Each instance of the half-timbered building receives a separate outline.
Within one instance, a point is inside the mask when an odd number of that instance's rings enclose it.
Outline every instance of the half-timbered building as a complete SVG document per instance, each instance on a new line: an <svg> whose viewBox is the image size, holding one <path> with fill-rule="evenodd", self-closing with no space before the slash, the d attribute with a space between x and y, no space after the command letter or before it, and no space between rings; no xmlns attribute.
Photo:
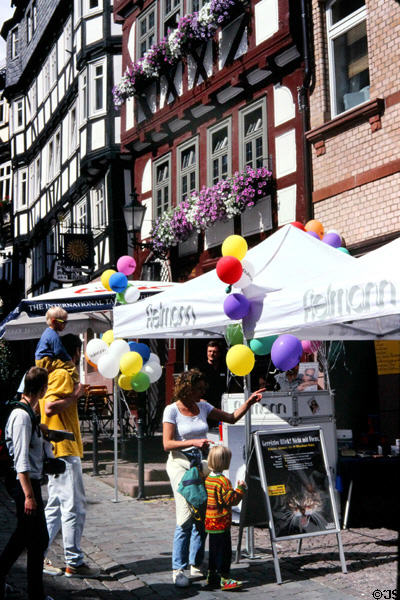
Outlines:
<svg viewBox="0 0 400 600"><path fill-rule="evenodd" d="M120 156L120 118L113 109L111 90L121 71L121 26L115 23L112 14L112 0L14 0L15 11L13 17L3 25L2 34L7 41L6 96L10 105L10 140L13 181L14 254L23 265L23 293L36 295L77 277L83 277L82 273L68 273L62 268L63 234L72 233L93 236L94 261L86 266L86 276L94 277L126 249L126 237L117 233L123 223L122 211L117 208L123 204L124 171Z"/></svg>
<svg viewBox="0 0 400 600"><path fill-rule="evenodd" d="M9 136L9 109L7 100L4 96L5 78L6 73L5 64L0 65L0 315L6 314L13 302L14 297L12 291L12 186L11 163Z"/></svg>
<svg viewBox="0 0 400 600"><path fill-rule="evenodd" d="M298 97L307 85L303 63L305 16L301 14L302 3L286 0L212 1L194 0L114 0L114 20L123 23L123 78L115 93L116 101L121 107L121 144L132 156L132 183L138 202L147 207L140 236L151 248L138 253L144 273L153 262L161 263L161 277L182 281L212 269L221 255L221 243L230 233L242 234L252 246L283 224L311 217L305 191L303 136L306 120L299 107ZM211 195L222 181L245 175L247 168L256 170L264 167L272 173L268 186L256 191L254 204L229 219L229 213L211 216L205 227L203 222L186 236L170 234L174 208L200 194ZM154 229L160 221L164 223L165 235Z"/></svg>

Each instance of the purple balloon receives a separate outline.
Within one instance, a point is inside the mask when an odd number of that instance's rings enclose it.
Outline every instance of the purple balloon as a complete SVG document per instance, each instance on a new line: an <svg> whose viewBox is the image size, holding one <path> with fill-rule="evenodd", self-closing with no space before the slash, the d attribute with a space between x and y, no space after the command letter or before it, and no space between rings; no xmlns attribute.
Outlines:
<svg viewBox="0 0 400 600"><path fill-rule="evenodd" d="M298 364L301 358L303 352L303 348L300 340L294 336L289 334L285 334L279 336L272 345L271 352L271 358L275 367L283 371L289 370Z"/></svg>
<svg viewBox="0 0 400 600"><path fill-rule="evenodd" d="M306 233L319 240L320 240L320 238L316 232L312 231L306 231Z"/></svg>
<svg viewBox="0 0 400 600"><path fill-rule="evenodd" d="M250 303L248 299L242 294L236 293L232 293L226 297L223 307L225 313L230 319L234 320L238 320L242 319L247 316L250 310Z"/></svg>
<svg viewBox="0 0 400 600"><path fill-rule="evenodd" d="M341 245L341 239L339 235L336 233L332 232L324 235L322 241L327 244L335 248L339 248Z"/></svg>

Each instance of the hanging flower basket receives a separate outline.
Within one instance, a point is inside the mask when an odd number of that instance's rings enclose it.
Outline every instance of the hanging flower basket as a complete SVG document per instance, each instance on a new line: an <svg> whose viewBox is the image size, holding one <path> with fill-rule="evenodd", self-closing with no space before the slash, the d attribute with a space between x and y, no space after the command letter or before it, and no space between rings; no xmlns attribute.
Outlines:
<svg viewBox="0 0 400 600"><path fill-rule="evenodd" d="M177 27L158 43L153 45L139 60L129 65L119 84L113 88L114 105L117 109L124 103L127 98L132 97L145 87L153 80L158 79L163 70L178 62L196 42L205 42L213 38L218 28L223 26L232 19L232 15L236 15L247 4L247 0L211 0L204 4L200 11L183 16L179 21Z"/></svg>
<svg viewBox="0 0 400 600"><path fill-rule="evenodd" d="M257 201L267 194L271 185L272 174L264 167L256 169L248 167L242 172L237 172L229 179L220 181L212 187L203 187L200 192L195 191L184 201L155 221L151 234L151 242L155 252L166 252L170 247L187 240L193 231L201 232L218 222L228 220L241 213L247 208L255 205Z"/></svg>

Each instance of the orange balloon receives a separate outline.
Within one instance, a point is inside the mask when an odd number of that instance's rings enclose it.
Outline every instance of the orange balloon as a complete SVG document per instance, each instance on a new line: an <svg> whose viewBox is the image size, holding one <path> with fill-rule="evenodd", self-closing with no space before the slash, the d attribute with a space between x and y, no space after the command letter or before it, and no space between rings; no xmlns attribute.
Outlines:
<svg viewBox="0 0 400 600"><path fill-rule="evenodd" d="M316 219L308 221L305 225L305 230L308 231L313 231L319 235L317 236L319 236L321 240L324 234L324 228L321 222L317 220L314 220Z"/></svg>

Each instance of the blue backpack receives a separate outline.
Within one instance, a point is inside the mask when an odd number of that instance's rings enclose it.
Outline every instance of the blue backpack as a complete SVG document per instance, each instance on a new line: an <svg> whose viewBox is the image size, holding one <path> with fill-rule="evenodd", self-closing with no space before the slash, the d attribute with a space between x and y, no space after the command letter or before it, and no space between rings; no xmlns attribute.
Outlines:
<svg viewBox="0 0 400 600"><path fill-rule="evenodd" d="M194 466L186 471L181 480L178 487L178 491L186 500L193 515L196 520L203 520L207 501L207 494L203 480L200 475L198 468Z"/></svg>

